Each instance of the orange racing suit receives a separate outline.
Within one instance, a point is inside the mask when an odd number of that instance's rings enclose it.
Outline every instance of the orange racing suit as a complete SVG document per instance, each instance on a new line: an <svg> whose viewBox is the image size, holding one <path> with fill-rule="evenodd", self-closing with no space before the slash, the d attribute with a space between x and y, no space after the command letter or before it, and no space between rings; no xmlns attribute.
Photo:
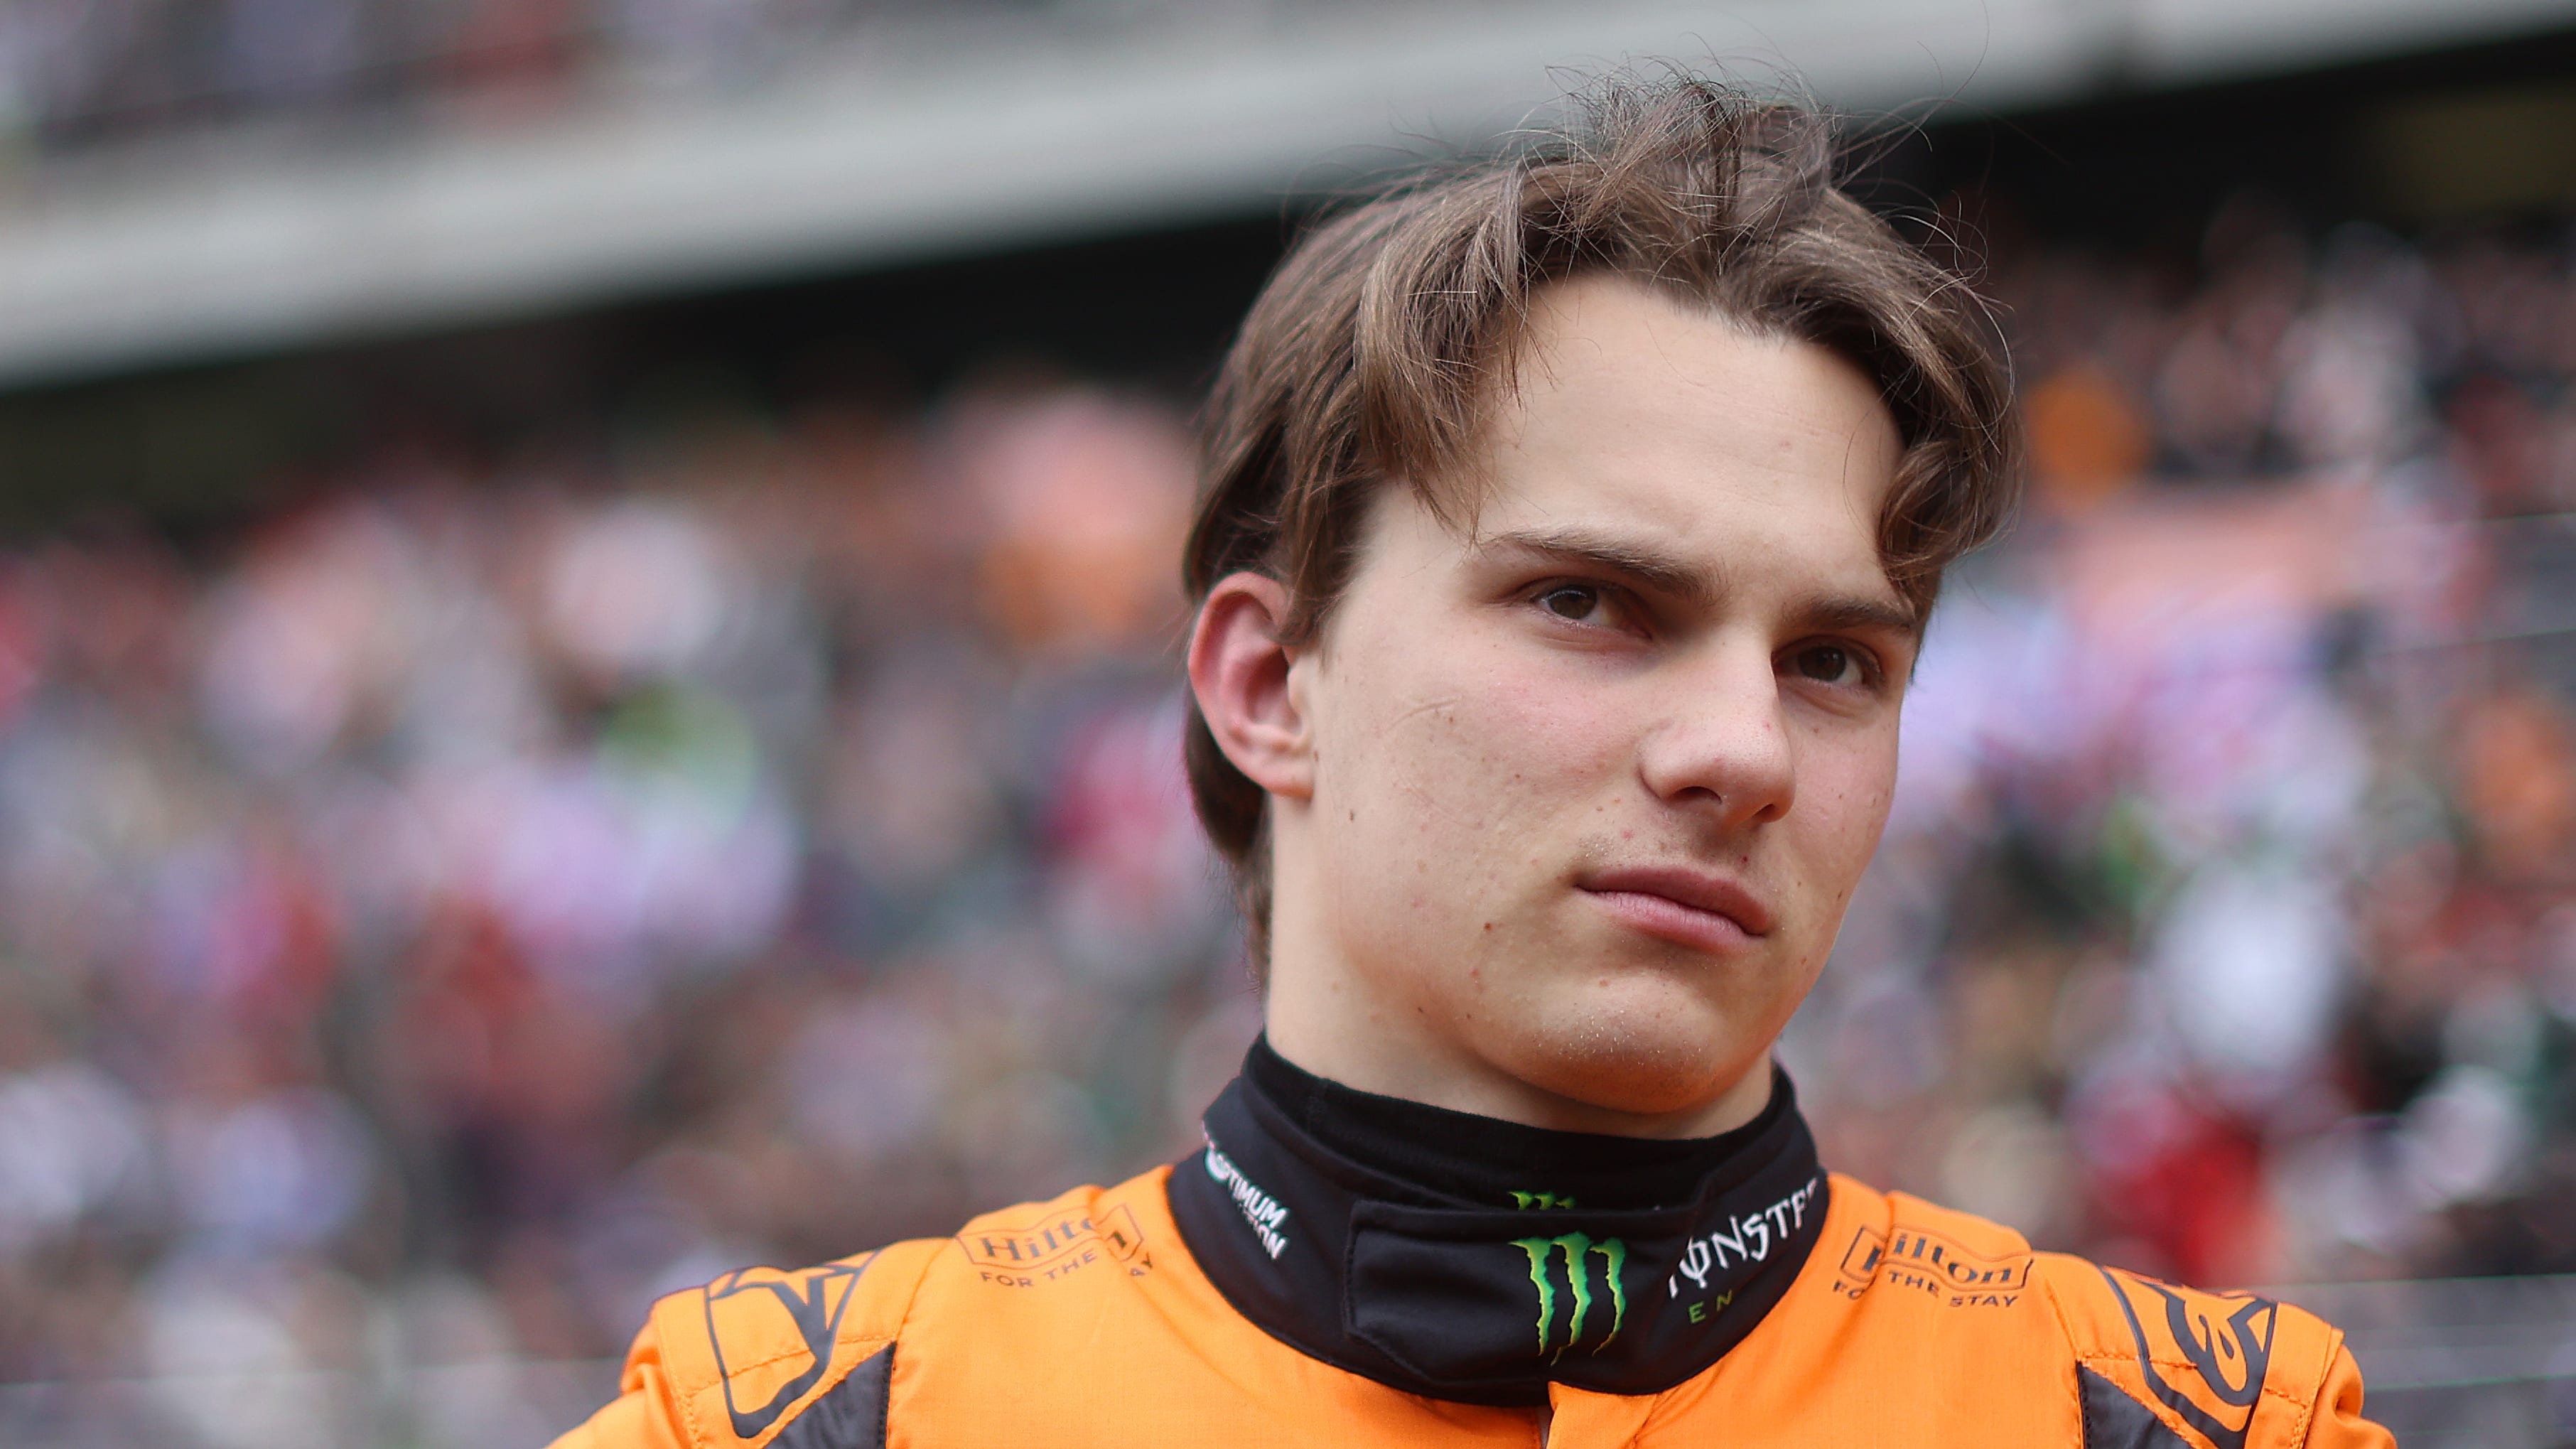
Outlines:
<svg viewBox="0 0 2576 1449"><path fill-rule="evenodd" d="M1651 1166L1664 1191L1595 1205L1571 1190L1598 1138L1553 1161L1543 1133L1406 1103L1394 1140L1438 1148L1425 1129L1494 1138L1553 1185L1476 1195L1463 1177L1409 1183L1325 1139L1315 1093L1361 1096L1298 1074L1262 1048L1208 1115L1209 1145L1175 1167L978 1217L951 1238L911 1241L801 1271L746 1269L658 1302L628 1358L621 1395L555 1449L831 1449L971 1445L1040 1449L1180 1443L1255 1446L1390 1444L1575 1449L1907 1444L2066 1449L2358 1449L2392 1442L2360 1416L2363 1384L2339 1332L2299 1309L2254 1295L2201 1292L2031 1248L2010 1229L1820 1171L1784 1076L1763 1118L1699 1161Z"/></svg>

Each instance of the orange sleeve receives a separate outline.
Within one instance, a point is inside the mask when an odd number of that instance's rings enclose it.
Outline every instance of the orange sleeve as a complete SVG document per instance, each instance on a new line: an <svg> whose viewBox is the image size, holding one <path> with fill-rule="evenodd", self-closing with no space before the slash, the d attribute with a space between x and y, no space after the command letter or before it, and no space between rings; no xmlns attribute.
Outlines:
<svg viewBox="0 0 2576 1449"><path fill-rule="evenodd" d="M2394 1439L2390 1431L2363 1418L2364 1386L2362 1374L2347 1347L2338 1342L2312 1412L2304 1444L2310 1449L2394 1449Z"/></svg>
<svg viewBox="0 0 2576 1449"><path fill-rule="evenodd" d="M669 1295L655 1303L626 1360L620 1396L556 1443L553 1449L763 1449L800 1415L826 1401L839 1413L855 1412L855 1400L866 1399L881 1413L892 1364L885 1352L896 1337L918 1283L934 1255L952 1240L918 1240L804 1269L747 1268L728 1273L702 1288Z"/></svg>
<svg viewBox="0 0 2576 1449"><path fill-rule="evenodd" d="M620 1384L620 1395L586 1421L557 1439L550 1449L691 1449L689 1438L680 1424L669 1392L656 1325L650 1319L630 1346Z"/></svg>

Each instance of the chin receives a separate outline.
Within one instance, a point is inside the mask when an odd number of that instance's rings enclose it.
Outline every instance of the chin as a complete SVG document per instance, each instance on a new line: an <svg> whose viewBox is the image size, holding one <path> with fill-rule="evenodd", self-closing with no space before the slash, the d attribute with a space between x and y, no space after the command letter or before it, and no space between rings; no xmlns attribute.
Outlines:
<svg viewBox="0 0 2576 1449"><path fill-rule="evenodd" d="M1661 1118L1692 1113L1716 1102L1765 1056L1740 1027L1701 999L1675 1001L1670 992L1613 992L1611 1001L1592 990L1586 1000L1528 1023L1496 1057L1530 1086L1600 1112Z"/></svg>

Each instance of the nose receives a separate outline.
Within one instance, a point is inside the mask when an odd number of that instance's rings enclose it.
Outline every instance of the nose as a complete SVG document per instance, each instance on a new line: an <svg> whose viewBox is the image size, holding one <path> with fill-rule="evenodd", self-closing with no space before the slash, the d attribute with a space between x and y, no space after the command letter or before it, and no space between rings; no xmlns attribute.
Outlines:
<svg viewBox="0 0 2576 1449"><path fill-rule="evenodd" d="M1729 829L1777 820L1787 814L1795 800L1796 760L1771 653L1754 640L1730 643L1665 682L1671 698L1641 742L1639 764L1641 782L1661 800L1690 810L1713 825Z"/></svg>

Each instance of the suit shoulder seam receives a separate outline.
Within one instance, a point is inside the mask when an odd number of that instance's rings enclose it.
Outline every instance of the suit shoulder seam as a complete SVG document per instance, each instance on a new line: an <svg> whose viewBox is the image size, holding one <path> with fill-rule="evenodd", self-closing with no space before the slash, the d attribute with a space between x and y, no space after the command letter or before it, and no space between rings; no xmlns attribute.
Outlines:
<svg viewBox="0 0 2576 1449"><path fill-rule="evenodd" d="M921 1259L910 1275L911 1280L903 1295L902 1305L894 1320L892 1337L898 1337L908 1324L920 1293L943 1250L954 1245L955 1239L922 1239L910 1240L922 1244ZM891 1395L891 1378L889 1384L889 1399Z"/></svg>

